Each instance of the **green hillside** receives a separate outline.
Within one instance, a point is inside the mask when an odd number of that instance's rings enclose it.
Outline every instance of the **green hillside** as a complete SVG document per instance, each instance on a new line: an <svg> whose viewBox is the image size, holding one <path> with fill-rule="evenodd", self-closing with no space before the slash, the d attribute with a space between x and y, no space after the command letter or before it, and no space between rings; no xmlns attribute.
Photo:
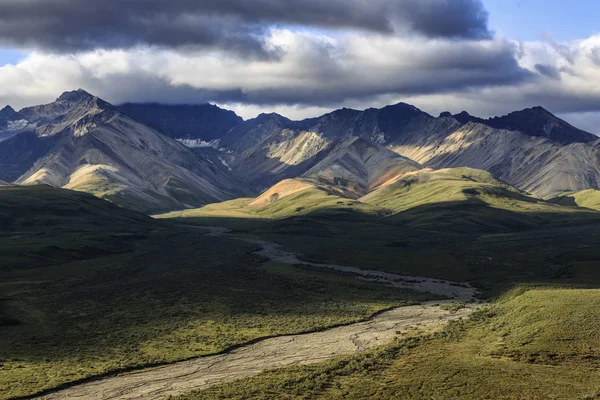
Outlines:
<svg viewBox="0 0 600 400"><path fill-rule="evenodd" d="M477 397L478 370L484 370L489 378L481 388L514 384L514 392L538 396L537 392L527 392L516 376L529 373L540 388L552 380L562 383L539 393L556 397L567 390L587 396L591 387L579 383L594 365L596 354L583 351L597 346L593 335L595 324L579 329L593 314L568 312L572 304L596 302L590 291L600 284L597 232L600 214L594 210L552 204L530 197L496 180L483 171L458 169L442 171L423 171L399 179L359 201L340 197L332 188L309 181L307 187L266 192L267 203L248 198L160 216L158 220L126 210L86 194L45 187L0 188L3 251L0 257L0 398L31 394L91 376L156 365L220 351L259 337L315 330L342 323L361 320L382 309L432 297L354 279L334 272L272 263L253 254L258 246L234 239L242 235L277 241L306 260L380 270L403 274L471 282L481 290L483 297L494 299L521 284L578 287L581 291L532 291L494 303L492 311L471 324L452 328L450 337L416 341L340 363L313 367L306 381L304 368L278 379L284 382L291 375L294 381L269 393L302 393L317 379L338 379L340 368L349 392L368 397L381 390L370 375L381 372L385 386L396 392L416 394L415 387L423 387L425 398L454 396L459 385L467 396ZM261 378L249 387L242 382L222 392L234 396L266 394ZM547 325L560 321L585 336L547 344L561 335L561 326ZM207 237L201 225L231 226L235 232L221 237ZM321 396L334 398L340 394L329 384L313 386ZM576 368L549 370L548 359ZM430 371L429 386L414 379ZM415 363L403 362L402 354L414 357ZM419 371L420 375L405 374L403 367ZM356 368L370 373L355 376ZM502 331L502 343L493 338Z"/></svg>
<svg viewBox="0 0 600 400"><path fill-rule="evenodd" d="M85 193L57 189L47 186L0 186L0 247L2 251L0 255L0 271L39 267L107 255L127 252L137 241L146 237L151 230L161 228L146 215L124 209Z"/></svg>
<svg viewBox="0 0 600 400"><path fill-rule="evenodd" d="M150 218L121 208L87 194L40 186L0 188L1 253L0 260L0 399L29 395L88 377L171 362L220 351L261 337L317 330L334 325L362 320L383 309L417 302L434 297L357 280L326 271L313 271L270 262L251 253L259 247L238 240L205 236L204 231Z"/></svg>
<svg viewBox="0 0 600 400"><path fill-rule="evenodd" d="M600 376L597 371L599 365L600 323L597 317L597 310L600 305L600 290L538 289L514 291L468 321L450 325L445 332L428 338L399 340L396 344L365 354L311 366L290 368L261 374L256 377L214 387L207 390L183 396L177 400L237 399L337 399L342 398L357 399L368 398L399 399L596 399L600 390Z"/></svg>
<svg viewBox="0 0 600 400"><path fill-rule="evenodd" d="M579 192L564 194L548 200L553 203L562 205L571 206L576 206L588 208L598 210L600 210L600 191L595 189L590 189Z"/></svg>
<svg viewBox="0 0 600 400"><path fill-rule="evenodd" d="M428 276L475 283L488 294L498 293L515 283L543 281L560 279L598 282L598 277L589 271L589 265L600 258L596 251L595 233L600 222L600 213L580 208L555 205L527 195L495 179L485 171L459 168L440 171L421 171L405 176L358 201L341 198L321 189L309 188L278 200L259 210L249 208L250 199L212 205L201 209L163 216L185 224L227 225L244 234L257 235L282 244L308 261L356 266L408 275Z"/></svg>

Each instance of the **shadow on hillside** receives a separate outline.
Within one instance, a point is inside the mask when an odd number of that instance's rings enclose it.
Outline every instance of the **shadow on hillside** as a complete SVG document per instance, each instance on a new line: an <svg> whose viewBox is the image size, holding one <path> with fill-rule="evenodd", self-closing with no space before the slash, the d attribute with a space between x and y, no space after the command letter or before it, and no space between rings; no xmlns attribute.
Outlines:
<svg viewBox="0 0 600 400"><path fill-rule="evenodd" d="M71 360L75 357L120 360L126 355L148 350L139 365L198 354L203 348L210 352L252 339L257 332L280 332L282 328L302 331L312 323L328 318L360 315L360 307L338 308L355 304L397 301L398 292L391 288L375 287L342 275L308 268L282 268L265 264L263 259L252 254L258 246L228 237L206 237L201 230L187 226L228 226L237 232L255 235L280 243L306 260L375 269L397 273L472 282L488 297L500 294L516 284L541 284L572 287L600 287L600 212L556 207L556 212L529 213L493 208L482 202L472 201L423 205L394 215L372 215L350 209L330 210L279 220L207 217L181 218L160 225L168 228L139 244L134 252L49 267L3 273L0 291L0 350L4 361L34 363ZM279 328L269 330L270 323Z"/></svg>
<svg viewBox="0 0 600 400"><path fill-rule="evenodd" d="M75 359L109 363L114 370L121 362L126 365L144 365L186 358L203 353L213 353L258 337L314 330L326 323L346 322L369 316L369 306L380 304L399 304L398 290L360 281L329 271L312 271L299 268L264 265L265 259L251 254L260 248L255 245L224 237L209 237L193 230L181 230L148 241L134 253L126 256L112 256L50 267L2 273L0 292L0 351L3 363L42 364L51 361L73 366L73 377L81 366ZM420 301L429 299L429 294L409 294L402 298ZM131 355L137 360L132 364Z"/></svg>
<svg viewBox="0 0 600 400"><path fill-rule="evenodd" d="M238 232L254 234L282 244L292 251L302 254L301 258L314 262L340 264L381 270L408 275L417 275L457 280L468 280L481 287L486 293L493 295L515 283L541 281L575 285L600 283L600 270L596 271L594 265L600 266L600 213L591 210L556 207L556 212L524 212L495 208L479 201L439 203L419 206L393 215L377 216L362 213L356 210L329 210L278 220L254 220L239 218L198 217L185 219L189 224L227 226Z"/></svg>
<svg viewBox="0 0 600 400"><path fill-rule="evenodd" d="M284 179L288 179L302 176L314 166L326 157L330 149L335 146L338 142L331 142L328 147L307 160L294 164L287 163L276 157L272 157L268 156L269 148L262 149L258 152L253 153L250 157L246 157L243 163L244 170L238 169L235 171L248 182L256 191L257 195Z"/></svg>
<svg viewBox="0 0 600 400"><path fill-rule="evenodd" d="M564 206L570 206L577 207L578 205L574 196L561 196L561 197L557 197L549 200L551 203Z"/></svg>

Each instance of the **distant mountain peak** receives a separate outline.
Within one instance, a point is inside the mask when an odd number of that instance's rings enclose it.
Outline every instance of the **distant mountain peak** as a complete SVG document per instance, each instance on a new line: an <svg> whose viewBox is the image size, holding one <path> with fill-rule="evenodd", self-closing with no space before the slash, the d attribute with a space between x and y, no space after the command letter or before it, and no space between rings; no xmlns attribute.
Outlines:
<svg viewBox="0 0 600 400"><path fill-rule="evenodd" d="M16 113L16 112L9 104L2 109L0 111L0 115L11 113Z"/></svg>
<svg viewBox="0 0 600 400"><path fill-rule="evenodd" d="M494 117L489 119L494 120L504 118L517 115L523 115L536 116L540 117L542 116L550 118L560 119L542 106L534 106L534 107L522 109L523 110L514 111L504 116L500 117Z"/></svg>
<svg viewBox="0 0 600 400"><path fill-rule="evenodd" d="M318 118L346 118L350 117L351 118L361 113L361 111L346 107L343 107L343 108L335 110L329 113L325 114ZM309 120L314 120L314 118L309 118Z"/></svg>
<svg viewBox="0 0 600 400"><path fill-rule="evenodd" d="M89 99L96 99L97 97L84 90L82 88L72 91L67 91L63 93L58 97L56 101L63 101L76 102Z"/></svg>
<svg viewBox="0 0 600 400"><path fill-rule="evenodd" d="M85 104L86 107L94 108L94 107L106 110L115 108L113 105L88 92L83 89L76 89L78 90L69 91L65 92L59 96L55 102L51 103L60 107L68 107Z"/></svg>
<svg viewBox="0 0 600 400"><path fill-rule="evenodd" d="M389 106L393 107L407 107L417 111L422 111L413 105L403 102L399 102L391 105Z"/></svg>
<svg viewBox="0 0 600 400"><path fill-rule="evenodd" d="M7 106L0 110L0 130L5 130L9 128L12 131L17 131L26 126L27 122L24 116L16 111L10 106Z"/></svg>
<svg viewBox="0 0 600 400"><path fill-rule="evenodd" d="M564 145L575 143L585 143L592 142L598 139L595 135L576 128L553 114L542 106L536 106L513 112L503 116L484 119L470 115L468 112L464 111L453 116L458 122L465 124L471 122L480 123L496 129L516 131L529 136L538 137L543 137Z"/></svg>
<svg viewBox="0 0 600 400"><path fill-rule="evenodd" d="M398 102L398 103L386 106L387 107L382 108L382 110L392 110L397 112L399 111L403 113L403 114L407 114L411 113L416 115L417 114L422 114L426 113L424 112L415 106L412 105L407 103L402 102Z"/></svg>
<svg viewBox="0 0 600 400"><path fill-rule="evenodd" d="M34 106L25 108L19 111L20 115L32 124L36 125L35 132L41 136L51 136L63 131L68 130L79 135L86 131L87 127L104 122L114 116L118 111L109 103L93 95L82 89L73 91L65 92L52 103Z"/></svg>
<svg viewBox="0 0 600 400"><path fill-rule="evenodd" d="M491 126L497 129L514 130L535 137L544 137L564 145L575 143L582 143L591 142L597 140L597 136L579 129L569 124L541 106L535 106L535 107L513 112L501 117L490 118L486 123Z"/></svg>
<svg viewBox="0 0 600 400"><path fill-rule="evenodd" d="M463 124L466 124L470 122L481 123L486 124L487 121L481 118L473 116L466 111L463 111L459 113L452 116L457 120L457 121Z"/></svg>
<svg viewBox="0 0 600 400"><path fill-rule="evenodd" d="M151 127L172 138L180 140L199 140L208 142L221 138L232 128L245 121L234 112L221 108L215 105L207 103L201 104L172 104L150 103L125 103L116 107L119 111L140 122Z"/></svg>
<svg viewBox="0 0 600 400"><path fill-rule="evenodd" d="M256 117L259 118L269 118L273 117L280 118L286 118L281 115L277 113L273 112L269 113L261 113Z"/></svg>
<svg viewBox="0 0 600 400"><path fill-rule="evenodd" d="M535 106L530 109L536 111L541 111L546 113L551 114L548 110L541 106Z"/></svg>
<svg viewBox="0 0 600 400"><path fill-rule="evenodd" d="M255 119L256 122L263 123L272 120L279 122L292 122L289 119L277 113L273 112L271 113L262 113L258 115Z"/></svg>

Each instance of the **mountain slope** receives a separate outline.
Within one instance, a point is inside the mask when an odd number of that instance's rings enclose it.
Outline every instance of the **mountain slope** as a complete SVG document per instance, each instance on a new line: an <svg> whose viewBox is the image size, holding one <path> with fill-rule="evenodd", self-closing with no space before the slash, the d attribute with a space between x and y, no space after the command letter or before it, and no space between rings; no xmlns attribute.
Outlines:
<svg viewBox="0 0 600 400"><path fill-rule="evenodd" d="M513 230L531 229L537 226L536 213L551 212L557 207L531 197L496 179L489 172L467 168L456 168L440 170L423 170L410 173L363 197L360 201L388 210L394 222L420 229L442 229L454 232L507 232Z"/></svg>
<svg viewBox="0 0 600 400"><path fill-rule="evenodd" d="M421 143L416 144L412 141L406 141L393 147L394 150L424 165L435 169L465 166L489 171L499 178L522 190L544 197L548 197L564 192L576 191L600 185L600 154L599 149L589 144L579 143L564 146L547 139L528 136L517 132L496 130L486 125L470 122L448 135L430 135L424 136Z"/></svg>
<svg viewBox="0 0 600 400"><path fill-rule="evenodd" d="M486 120L472 116L465 112L453 116L463 124L470 122L482 123L496 129L515 131L534 137L543 137L564 145L575 143L589 143L598 139L597 136L574 127L565 121L557 117L545 109L539 106L514 112L504 116L491 118Z"/></svg>
<svg viewBox="0 0 600 400"><path fill-rule="evenodd" d="M549 200L551 202L557 204L568 206L575 206L588 208L600 211L600 191L595 189L589 189L579 192L571 193L567 193L556 197Z"/></svg>
<svg viewBox="0 0 600 400"><path fill-rule="evenodd" d="M24 115L20 113L15 111L12 107L7 106L0 110L0 141L8 138L24 130L29 126L29 122Z"/></svg>
<svg viewBox="0 0 600 400"><path fill-rule="evenodd" d="M467 166L471 168L487 170L512 185L542 197L549 197L564 192L578 191L589 188L600 188L600 161L596 137L579 130L540 108L525 110L490 120L484 120L462 113L454 116L444 112L438 119L407 104L401 103L381 109L369 109L362 111L344 109L316 118L300 121L292 121L275 114L259 116L232 129L224 138L222 144L236 154L231 161L233 168L246 176L258 188L270 186L283 179L303 175L326 157L334 144L352 137L360 137L373 141L425 166L437 169ZM498 129L493 126L503 126L511 129Z"/></svg>
<svg viewBox="0 0 600 400"><path fill-rule="evenodd" d="M383 146L403 136L417 135L423 131L434 130L442 134L459 126L458 122L451 118L440 122L412 106L402 103L379 110L373 109L362 111L347 109L338 110L320 117L301 121L293 121L276 114L263 114L254 119L246 121L231 130L220 143L235 154L235 158L230 161L234 169L259 189L270 186L284 179L296 177L306 173L329 154L336 144L353 137L361 137Z"/></svg>
<svg viewBox="0 0 600 400"><path fill-rule="evenodd" d="M494 178L490 172L468 168L453 168L438 170L424 169L403 175L376 190L361 198L360 201L375 205L396 212L400 212L413 208L428 204L448 203L475 200L479 201L488 194L494 194L531 203L543 203Z"/></svg>
<svg viewBox="0 0 600 400"><path fill-rule="evenodd" d="M117 107L118 110L143 124L153 128L172 138L181 140L193 145L195 141L209 142L220 138L232 128L243 122L242 118L236 115L233 111L225 110L211 104L193 105L178 105L127 103Z"/></svg>
<svg viewBox="0 0 600 400"><path fill-rule="evenodd" d="M315 178L323 182L343 188L346 193L346 197L358 198L383 185L388 181L404 174L418 170L422 168L419 164L399 155L391 150L365 139L357 137L353 137L340 143L322 160L309 170L303 176Z"/></svg>
<svg viewBox="0 0 600 400"><path fill-rule="evenodd" d="M330 147L332 142L314 132L298 129L298 124L276 114L262 114L256 118L245 122L235 127L221 140L221 144L235 154L230 163L235 172L241 176L252 185L258 192L284 179L300 176L314 166Z"/></svg>
<svg viewBox="0 0 600 400"><path fill-rule="evenodd" d="M512 233L540 229L551 222L557 226L566 223L576 225L586 222L586 215L576 208L558 206L531 196L495 178L489 172L468 168L454 168L441 170L422 170L408 174L358 200L385 210L389 216L386 220L410 229L417 229L463 235L468 234Z"/></svg>
<svg viewBox="0 0 600 400"><path fill-rule="evenodd" d="M232 198L244 194L244 185L232 178L227 168L192 152L181 144L125 116L108 103L84 91L80 90L63 94L54 103L24 109L20 112L37 125L34 132L20 134L0 143L0 178L22 184L36 184L43 183L92 193L124 206L148 212L152 212L189 207Z"/></svg>
<svg viewBox="0 0 600 400"><path fill-rule="evenodd" d="M55 188L46 185L24 186L13 186L0 186L0 246L2 250L2 259L0 270L15 270L34 269L39 267L126 252L138 240L150 231L161 228L151 218L143 214L128 210L97 198L90 194Z"/></svg>

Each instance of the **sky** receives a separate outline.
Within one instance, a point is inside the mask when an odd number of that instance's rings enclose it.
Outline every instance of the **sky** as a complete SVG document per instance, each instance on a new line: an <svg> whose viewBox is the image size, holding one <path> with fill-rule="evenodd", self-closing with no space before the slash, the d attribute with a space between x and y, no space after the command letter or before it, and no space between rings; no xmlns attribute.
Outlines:
<svg viewBox="0 0 600 400"><path fill-rule="evenodd" d="M489 23L493 30L500 34L518 40L539 40L549 36L558 41L567 41L587 38L600 32L600 28L597 22L600 11L600 2L592 0L578 0L568 3L562 0L484 0L484 4L489 13Z"/></svg>
<svg viewBox="0 0 600 400"><path fill-rule="evenodd" d="M341 107L362 108L377 107L404 101L435 115L445 110L487 117L540 105L581 128L600 135L600 27L596 21L600 11L599 1L583 0L568 3L563 0L273 0L86 0L0 0L0 108L8 104L16 108L53 101L63 91L82 88L111 102L214 103L233 110L246 119L264 112L277 112L296 119L319 115Z"/></svg>

